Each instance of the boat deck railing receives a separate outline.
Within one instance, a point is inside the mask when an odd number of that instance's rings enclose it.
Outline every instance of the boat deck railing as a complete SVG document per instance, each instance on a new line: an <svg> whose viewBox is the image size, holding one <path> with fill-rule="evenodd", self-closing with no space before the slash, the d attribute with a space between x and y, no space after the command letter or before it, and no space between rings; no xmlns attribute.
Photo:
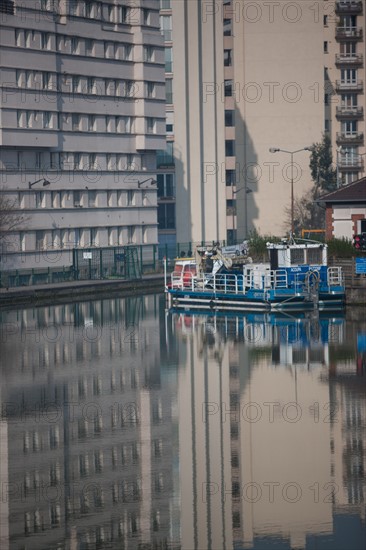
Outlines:
<svg viewBox="0 0 366 550"><path fill-rule="evenodd" d="M342 268L343 267L336 266L334 267L328 267L327 270L327 285L330 286L344 286L345 283L344 278L344 274Z"/></svg>
<svg viewBox="0 0 366 550"><path fill-rule="evenodd" d="M260 272L249 270L243 274L221 273L215 274L209 273L205 273L200 276L195 275L189 280L183 281L181 274L171 273L171 284L170 288L179 290L202 291L220 292L227 294L238 294L245 295L250 290L257 290L266 291L271 289L278 290L288 289L288 277L285 269L269 270L265 272ZM303 285L299 284L295 289L295 292L299 292Z"/></svg>
<svg viewBox="0 0 366 550"><path fill-rule="evenodd" d="M290 283L286 269L270 270L263 271L244 270L244 273L219 273L215 274L209 273L205 273L200 276L191 274L191 278L183 279L182 274L173 272L171 275L171 288L179 290L204 291L208 291L221 292L227 294L239 294L244 295L250 290L259 290L266 291L271 289L275 291L288 289L296 293L308 293L318 286L320 282L320 275L318 271L312 271L297 273ZM329 287L344 285L344 279L341 267L329 267L327 270L327 276L326 285Z"/></svg>

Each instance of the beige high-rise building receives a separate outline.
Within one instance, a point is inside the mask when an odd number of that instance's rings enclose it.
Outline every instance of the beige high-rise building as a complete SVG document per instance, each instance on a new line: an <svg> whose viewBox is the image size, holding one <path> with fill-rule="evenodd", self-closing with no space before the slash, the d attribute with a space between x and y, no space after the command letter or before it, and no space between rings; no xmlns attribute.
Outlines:
<svg viewBox="0 0 366 550"><path fill-rule="evenodd" d="M325 0L294 2L280 1L275 3L240 0L197 1L161 0L161 25L166 47L166 74L171 92L167 113L169 120L169 152L174 154L174 162L160 167L160 211L167 225L160 227L160 242L185 242L218 239L241 240L254 228L262 234L282 235L290 229L291 194L292 180L295 199L302 196L313 184L309 170L310 152L304 149L322 140L323 133L328 133L332 141L334 167L338 166L339 184L346 183L363 175L364 96L363 91L363 32L365 13L362 1L329 2ZM171 173L172 186L167 196L164 174ZM176 227L174 227L174 197L176 201ZM271 155L270 148L283 150ZM170 223L167 217L167 202L170 209Z"/></svg>
<svg viewBox="0 0 366 550"><path fill-rule="evenodd" d="M365 74L364 58L365 46L364 40L365 22L365 6L362 0L335 1L334 11L324 13L324 32L325 86L326 127L330 134L332 140L334 161L338 168L338 185L348 184L365 175L365 143L364 139L365 129L364 115L365 107L365 92L364 88Z"/></svg>
<svg viewBox="0 0 366 550"><path fill-rule="evenodd" d="M5 0L0 3L1 102L0 107L0 169L1 185L4 196L18 204L28 218L21 229L13 232L6 244L6 262L2 262L2 270L25 267L66 266L72 263L71 249L76 248L155 244L157 240L156 186L151 184L156 178L156 151L165 148L165 110L164 49L159 27L159 0L138 0L133 3L121 0Z"/></svg>

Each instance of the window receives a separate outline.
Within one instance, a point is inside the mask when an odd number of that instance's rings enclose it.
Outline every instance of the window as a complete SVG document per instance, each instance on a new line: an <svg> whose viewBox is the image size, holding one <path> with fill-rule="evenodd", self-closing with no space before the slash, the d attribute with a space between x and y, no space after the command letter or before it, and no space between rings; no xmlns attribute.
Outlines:
<svg viewBox="0 0 366 550"><path fill-rule="evenodd" d="M172 87L173 82L172 79L166 79L165 85L166 84L165 88L166 96L166 103L169 104L173 104L173 85Z"/></svg>
<svg viewBox="0 0 366 550"><path fill-rule="evenodd" d="M227 200L226 201L226 215L228 216L232 215L232 216L236 215L236 200L234 199L229 199Z"/></svg>
<svg viewBox="0 0 366 550"><path fill-rule="evenodd" d="M36 208L44 208L45 206L45 192L41 191L37 191L36 193L35 191L35 204Z"/></svg>
<svg viewBox="0 0 366 550"><path fill-rule="evenodd" d="M230 49L225 49L224 52L224 66L229 67L227 66L232 66L232 50Z"/></svg>
<svg viewBox="0 0 366 550"><path fill-rule="evenodd" d="M78 38L74 36L71 39L71 53L73 54L77 54L81 53L79 51L80 43Z"/></svg>
<svg viewBox="0 0 366 550"><path fill-rule="evenodd" d="M97 156L95 153L91 153L88 157L88 168L89 170L93 170L97 169Z"/></svg>
<svg viewBox="0 0 366 550"><path fill-rule="evenodd" d="M47 111L43 113L43 128L51 128L52 126L52 113Z"/></svg>
<svg viewBox="0 0 366 550"><path fill-rule="evenodd" d="M174 158L174 143L169 141L166 145L166 150L164 151L158 151L157 154L157 167L159 168L167 166L174 166L175 163Z"/></svg>
<svg viewBox="0 0 366 550"><path fill-rule="evenodd" d="M133 131L134 121L133 117L126 116L122 116L120 117L116 117L116 132L121 133L132 133Z"/></svg>
<svg viewBox="0 0 366 550"><path fill-rule="evenodd" d="M358 102L357 101L357 94L353 93L349 93L351 94L342 94L341 97L341 106L345 108L349 108L352 109L352 108L357 107Z"/></svg>
<svg viewBox="0 0 366 550"><path fill-rule="evenodd" d="M121 46L121 53L120 58L127 61L131 60L132 54L132 46L128 44L125 44Z"/></svg>
<svg viewBox="0 0 366 550"><path fill-rule="evenodd" d="M342 83L353 84L357 84L357 70L355 69L341 69L341 81Z"/></svg>
<svg viewBox="0 0 366 550"><path fill-rule="evenodd" d="M110 170L115 170L116 168L115 156L111 154L107 154L106 157L106 166L107 170L112 171ZM108 205L111 206L109 203L108 201Z"/></svg>
<svg viewBox="0 0 366 550"><path fill-rule="evenodd" d="M160 203L158 206L158 219L159 229L175 229L175 203Z"/></svg>
<svg viewBox="0 0 366 550"><path fill-rule="evenodd" d="M232 169L227 169L225 172L225 176L226 186L234 186L236 183L236 171Z"/></svg>
<svg viewBox="0 0 366 550"><path fill-rule="evenodd" d="M96 116L94 115L88 115L88 130L92 132L95 132L97 128L96 127Z"/></svg>
<svg viewBox="0 0 366 550"><path fill-rule="evenodd" d="M47 50L51 49L51 37L50 33L45 32L41 32L41 49L43 50Z"/></svg>
<svg viewBox="0 0 366 550"><path fill-rule="evenodd" d="M233 94L233 81L231 80L225 80L224 83L224 93L225 97L231 97Z"/></svg>
<svg viewBox="0 0 366 550"><path fill-rule="evenodd" d="M36 246L36 250L39 251L43 250L44 247L45 233L43 230L38 230L40 231L36 231L35 240Z"/></svg>
<svg viewBox="0 0 366 550"><path fill-rule="evenodd" d="M234 140L225 140L225 155L228 156L235 156L235 144Z"/></svg>
<svg viewBox="0 0 366 550"><path fill-rule="evenodd" d="M96 191L93 190L88 192L88 206L91 207L96 207L97 205L97 195Z"/></svg>
<svg viewBox="0 0 366 550"><path fill-rule="evenodd" d="M165 41L171 41L172 39L172 16L168 15L168 16L164 15L160 17L160 28L162 32Z"/></svg>
<svg viewBox="0 0 366 550"><path fill-rule="evenodd" d="M113 42L104 42L104 57L107 58L115 59L115 43Z"/></svg>
<svg viewBox="0 0 366 550"><path fill-rule="evenodd" d="M23 111L18 110L17 113L17 127L20 128L24 128L25 126L25 112Z"/></svg>
<svg viewBox="0 0 366 550"><path fill-rule="evenodd" d="M232 34L232 19L224 19L224 36L231 36Z"/></svg>
<svg viewBox="0 0 366 550"><path fill-rule="evenodd" d="M347 136L351 137L356 135L357 133L357 121L346 121L342 122L342 132Z"/></svg>
<svg viewBox="0 0 366 550"><path fill-rule="evenodd" d="M163 9L171 9L171 0L160 0L160 8Z"/></svg>
<svg viewBox="0 0 366 550"><path fill-rule="evenodd" d="M169 73L172 72L173 72L173 52L172 48L165 48L165 72Z"/></svg>
<svg viewBox="0 0 366 550"><path fill-rule="evenodd" d="M127 23L129 18L129 8L126 6L120 6L116 9L118 9L118 23L123 24Z"/></svg>
<svg viewBox="0 0 366 550"><path fill-rule="evenodd" d="M116 96L117 94L118 87L118 83L116 80L112 79L108 79L107 81L106 79L106 95L112 96Z"/></svg>
<svg viewBox="0 0 366 550"><path fill-rule="evenodd" d="M85 52L86 56L94 56L95 41L91 39L86 39L85 42Z"/></svg>
<svg viewBox="0 0 366 550"><path fill-rule="evenodd" d="M344 15L341 17L340 26L342 27L348 30L348 29L351 30L355 28L356 28L356 23L357 19L355 15Z"/></svg>
<svg viewBox="0 0 366 550"><path fill-rule="evenodd" d="M151 13L149 9L143 8L142 9L142 24L145 25L150 25Z"/></svg>
<svg viewBox="0 0 366 550"><path fill-rule="evenodd" d="M132 190L128 190L126 196L126 205L129 206L130 206L134 205L135 199L135 195L133 191Z"/></svg>
<svg viewBox="0 0 366 550"><path fill-rule="evenodd" d="M53 169L58 169L60 168L59 159L59 153L57 152L51 152L50 155L50 168Z"/></svg>
<svg viewBox="0 0 366 550"><path fill-rule="evenodd" d="M20 30L21 29L16 29L15 32L15 43L17 47L19 47L23 46L24 35L24 31Z"/></svg>
<svg viewBox="0 0 366 550"><path fill-rule="evenodd" d="M235 126L234 117L235 119L235 111L233 110L225 110L225 126L227 127L231 127Z"/></svg>
<svg viewBox="0 0 366 550"><path fill-rule="evenodd" d="M340 45L340 50L342 57L354 57L356 54L356 43L350 42L342 42Z"/></svg>
<svg viewBox="0 0 366 550"><path fill-rule="evenodd" d="M76 207L80 207L81 201L81 195L80 191L73 191L73 206Z"/></svg>
<svg viewBox="0 0 366 550"><path fill-rule="evenodd" d="M128 97L133 97L137 92L138 88L134 81L126 81L125 84L125 95Z"/></svg>
<svg viewBox="0 0 366 550"><path fill-rule="evenodd" d="M74 170L78 170L82 168L81 157L80 153L75 152L73 155L73 168Z"/></svg>
<svg viewBox="0 0 366 550"><path fill-rule="evenodd" d="M326 27L328 26L328 17L329 16L325 15L323 17L323 26Z"/></svg>
<svg viewBox="0 0 366 550"><path fill-rule="evenodd" d="M135 170L136 166L135 167L134 156L133 154L127 154L126 157L126 170Z"/></svg>
<svg viewBox="0 0 366 550"><path fill-rule="evenodd" d="M97 92L97 83L95 78L93 77L88 77L87 82L87 88L88 94L96 94Z"/></svg>
<svg viewBox="0 0 366 550"><path fill-rule="evenodd" d="M73 75L72 78L72 89L73 93L78 93L81 91L80 88L80 77L76 75Z"/></svg>
<svg viewBox="0 0 366 550"><path fill-rule="evenodd" d="M155 96L155 84L152 82L147 82L146 85L146 94L148 98L154 98Z"/></svg>
<svg viewBox="0 0 366 550"><path fill-rule="evenodd" d="M146 133L151 134L155 133L155 119L151 117L146 117Z"/></svg>
<svg viewBox="0 0 366 550"><path fill-rule="evenodd" d="M151 46L144 46L144 51L143 49L144 55L144 62L153 62L154 60L154 55L155 51L153 47Z"/></svg>
<svg viewBox="0 0 366 550"><path fill-rule="evenodd" d="M328 53L328 41L324 41L323 44L323 51L324 53Z"/></svg>
<svg viewBox="0 0 366 550"><path fill-rule="evenodd" d="M107 17L110 22L114 22L114 6L112 5L108 5L107 8Z"/></svg>
<svg viewBox="0 0 366 550"><path fill-rule="evenodd" d="M78 114L73 113L72 116L72 130L75 131L79 131L80 129L80 115Z"/></svg>
<svg viewBox="0 0 366 550"><path fill-rule="evenodd" d="M157 174L157 184L158 198L170 198L170 199L175 197L174 174Z"/></svg>
<svg viewBox="0 0 366 550"><path fill-rule="evenodd" d="M128 244L132 244L134 242L135 234L135 227L133 226L127 226L127 242Z"/></svg>
<svg viewBox="0 0 366 550"><path fill-rule="evenodd" d="M43 89L52 89L52 74L49 72L42 72L42 85Z"/></svg>
<svg viewBox="0 0 366 550"><path fill-rule="evenodd" d="M27 48L31 48L33 45L35 31L31 30L26 30L25 33L25 45Z"/></svg>

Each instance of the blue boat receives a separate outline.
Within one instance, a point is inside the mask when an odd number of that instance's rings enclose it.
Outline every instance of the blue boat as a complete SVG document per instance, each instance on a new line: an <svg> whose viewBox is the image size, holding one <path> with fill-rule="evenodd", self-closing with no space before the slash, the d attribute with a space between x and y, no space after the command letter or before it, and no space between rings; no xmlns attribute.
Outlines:
<svg viewBox="0 0 366 550"><path fill-rule="evenodd" d="M338 310L344 308L345 294L344 280L341 267L327 267L327 244L308 241L297 242L291 239L275 243L266 243L270 261L263 263L253 263L245 247L232 253L218 247L206 248L197 248L195 258L196 272L187 279L178 281L176 272L165 276L165 289L168 296L169 306L176 308L222 311L304 311L316 309Z"/></svg>

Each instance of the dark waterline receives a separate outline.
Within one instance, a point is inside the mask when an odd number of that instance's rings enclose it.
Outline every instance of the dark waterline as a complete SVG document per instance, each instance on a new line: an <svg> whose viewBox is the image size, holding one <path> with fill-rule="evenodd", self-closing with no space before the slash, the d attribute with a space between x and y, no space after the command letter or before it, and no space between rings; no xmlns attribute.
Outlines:
<svg viewBox="0 0 366 550"><path fill-rule="evenodd" d="M366 550L365 504L366 428L366 323L364 310L326 316L277 317L271 314L251 314L247 316L210 316L166 312L162 295L118 298L0 312L1 385L0 454L1 497L0 504L0 550L176 549L323 550Z"/></svg>

